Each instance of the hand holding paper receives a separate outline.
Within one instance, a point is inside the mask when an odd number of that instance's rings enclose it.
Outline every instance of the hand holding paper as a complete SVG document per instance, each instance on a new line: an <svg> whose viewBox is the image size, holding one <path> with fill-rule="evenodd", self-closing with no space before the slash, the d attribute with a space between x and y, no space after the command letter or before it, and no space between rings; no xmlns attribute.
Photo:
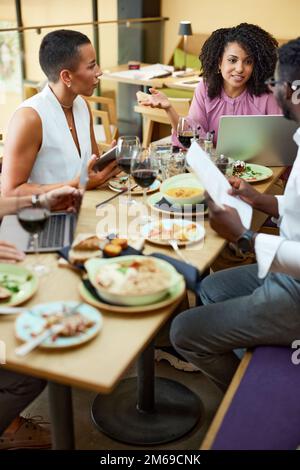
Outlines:
<svg viewBox="0 0 300 470"><path fill-rule="evenodd" d="M221 207L225 204L234 208L238 211L240 217L243 225L247 229L251 228L250 227L252 216L252 207L237 197L231 196L228 192L231 187L229 183L222 173L214 164L207 155L196 142L193 142L187 154L186 158L189 165L193 170L203 186L217 205Z"/></svg>

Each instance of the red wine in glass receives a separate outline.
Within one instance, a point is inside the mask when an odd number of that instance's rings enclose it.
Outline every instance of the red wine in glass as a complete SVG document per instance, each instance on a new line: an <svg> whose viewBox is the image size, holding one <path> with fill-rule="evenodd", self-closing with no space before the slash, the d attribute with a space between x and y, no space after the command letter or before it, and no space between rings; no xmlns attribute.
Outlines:
<svg viewBox="0 0 300 470"><path fill-rule="evenodd" d="M45 227L45 226L50 214L49 210L42 208L26 207L19 210L17 214L18 220L22 227L28 232L32 234L38 233L42 231Z"/></svg>
<svg viewBox="0 0 300 470"><path fill-rule="evenodd" d="M191 131L191 132L188 131L182 134L178 134L178 139L181 144L186 148L188 148L192 145L191 144L192 139L197 139L199 138L199 134L193 134L195 133Z"/></svg>
<svg viewBox="0 0 300 470"><path fill-rule="evenodd" d="M151 186L154 182L157 176L157 172L150 169L137 169L132 172L132 175L136 183L143 188L147 188Z"/></svg>
<svg viewBox="0 0 300 470"><path fill-rule="evenodd" d="M128 174L130 174L131 168L131 158L127 157L120 157L118 160L118 165L122 170Z"/></svg>

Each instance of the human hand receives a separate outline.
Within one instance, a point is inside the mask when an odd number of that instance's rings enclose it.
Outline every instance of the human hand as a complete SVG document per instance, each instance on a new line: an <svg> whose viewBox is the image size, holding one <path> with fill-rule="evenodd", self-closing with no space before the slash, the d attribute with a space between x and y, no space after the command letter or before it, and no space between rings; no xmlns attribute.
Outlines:
<svg viewBox="0 0 300 470"><path fill-rule="evenodd" d="M19 261L21 261L25 259L25 254L21 251L20 251L12 244L4 241L0 241L0 262L11 263L15 263Z"/></svg>
<svg viewBox="0 0 300 470"><path fill-rule="evenodd" d="M94 171L93 168L98 158L96 155L92 155L92 156L88 164L88 180L87 189L93 189L99 186L112 177L116 175L121 171L117 165L116 159L112 162L108 163L102 171Z"/></svg>
<svg viewBox="0 0 300 470"><path fill-rule="evenodd" d="M213 199L208 199L209 217L209 221L212 228L222 237L231 242L236 242L246 230L242 223L239 215L236 209L226 205L223 205L224 209L216 205L212 200Z"/></svg>
<svg viewBox="0 0 300 470"><path fill-rule="evenodd" d="M228 180L232 187L229 191L228 191L231 195L240 197L240 199L254 207L261 195L258 191L254 189L251 185L244 180L235 176L231 176Z"/></svg>
<svg viewBox="0 0 300 470"><path fill-rule="evenodd" d="M147 100L143 100L140 104L144 106L148 106L154 108L158 108L168 110L171 106L170 102L169 100L165 94L153 88L150 88L149 92L150 91L151 95L148 95L148 99Z"/></svg>
<svg viewBox="0 0 300 470"><path fill-rule="evenodd" d="M41 195L39 199L42 206L49 207L50 210L56 211L65 210L69 212L77 212L79 208L81 202L82 196L82 191L73 187L65 186L60 188L53 190Z"/></svg>

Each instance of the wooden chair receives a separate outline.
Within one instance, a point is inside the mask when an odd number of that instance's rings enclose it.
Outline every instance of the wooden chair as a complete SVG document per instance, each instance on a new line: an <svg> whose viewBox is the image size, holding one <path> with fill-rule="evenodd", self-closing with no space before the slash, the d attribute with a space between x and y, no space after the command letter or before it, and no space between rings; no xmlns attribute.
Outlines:
<svg viewBox="0 0 300 470"><path fill-rule="evenodd" d="M162 109L158 109L139 105L134 106L134 111L140 113L143 117L143 142L142 144L144 148L147 148L152 140L152 136L155 123L159 123L166 124L170 125L170 121L166 112ZM175 99L169 99L174 108L180 116L185 116L188 114L189 108L191 101L190 99Z"/></svg>
<svg viewBox="0 0 300 470"><path fill-rule="evenodd" d="M102 124L94 123L94 130L97 143L99 148L104 151L109 149L113 140L118 138L118 134L117 119L115 102L112 98L104 97L93 96L89 97L83 97L88 103L90 105L92 114L95 121L99 118ZM97 104L104 105L108 110L99 110L96 108Z"/></svg>

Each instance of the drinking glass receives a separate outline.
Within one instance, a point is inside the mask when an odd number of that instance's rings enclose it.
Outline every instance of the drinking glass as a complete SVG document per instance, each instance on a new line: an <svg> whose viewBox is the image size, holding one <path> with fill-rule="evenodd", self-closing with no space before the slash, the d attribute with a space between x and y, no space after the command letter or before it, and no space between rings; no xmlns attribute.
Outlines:
<svg viewBox="0 0 300 470"><path fill-rule="evenodd" d="M146 198L147 189L153 184L157 177L159 168L158 160L152 156L148 150L144 150L146 151L141 152L131 160L131 173L136 183L143 188L143 203L146 208L147 202ZM151 218L147 216L142 216L139 222L144 224L150 222Z"/></svg>
<svg viewBox="0 0 300 470"><path fill-rule="evenodd" d="M173 153L173 155L171 161L170 160L168 171L169 169L169 176L171 177L176 175L185 173L186 162L186 158L185 153L181 148L180 151L176 153Z"/></svg>
<svg viewBox="0 0 300 470"><path fill-rule="evenodd" d="M150 147L150 154L157 162L159 166L161 172L161 176L163 181L169 177L169 167L170 161L172 157L172 144L170 143L152 143Z"/></svg>
<svg viewBox="0 0 300 470"><path fill-rule="evenodd" d="M197 123L191 119L190 119L186 117L179 117L177 128L177 137L179 141L183 146L183 147L188 148L191 146L192 140L196 140L199 138L199 134L200 126L197 126Z"/></svg>
<svg viewBox="0 0 300 470"><path fill-rule="evenodd" d="M49 203L46 196L43 199L43 206L39 205L34 206L30 207L22 207L24 199L20 197L17 201L18 206L17 209L17 217L19 222L23 229L29 233L31 237L30 241L33 246L35 255L35 260L33 264L29 266L32 271L39 276L49 273L49 268L40 262L39 255L39 235L44 229L49 218L50 214L50 208Z"/></svg>
<svg viewBox="0 0 300 470"><path fill-rule="evenodd" d="M136 136L123 136L118 138L116 150L116 158L118 165L122 170L128 174L128 196L125 201L126 204L132 204L136 202L131 199L131 181L130 177L131 169L131 160L137 156L141 151L141 146L139 138Z"/></svg>

